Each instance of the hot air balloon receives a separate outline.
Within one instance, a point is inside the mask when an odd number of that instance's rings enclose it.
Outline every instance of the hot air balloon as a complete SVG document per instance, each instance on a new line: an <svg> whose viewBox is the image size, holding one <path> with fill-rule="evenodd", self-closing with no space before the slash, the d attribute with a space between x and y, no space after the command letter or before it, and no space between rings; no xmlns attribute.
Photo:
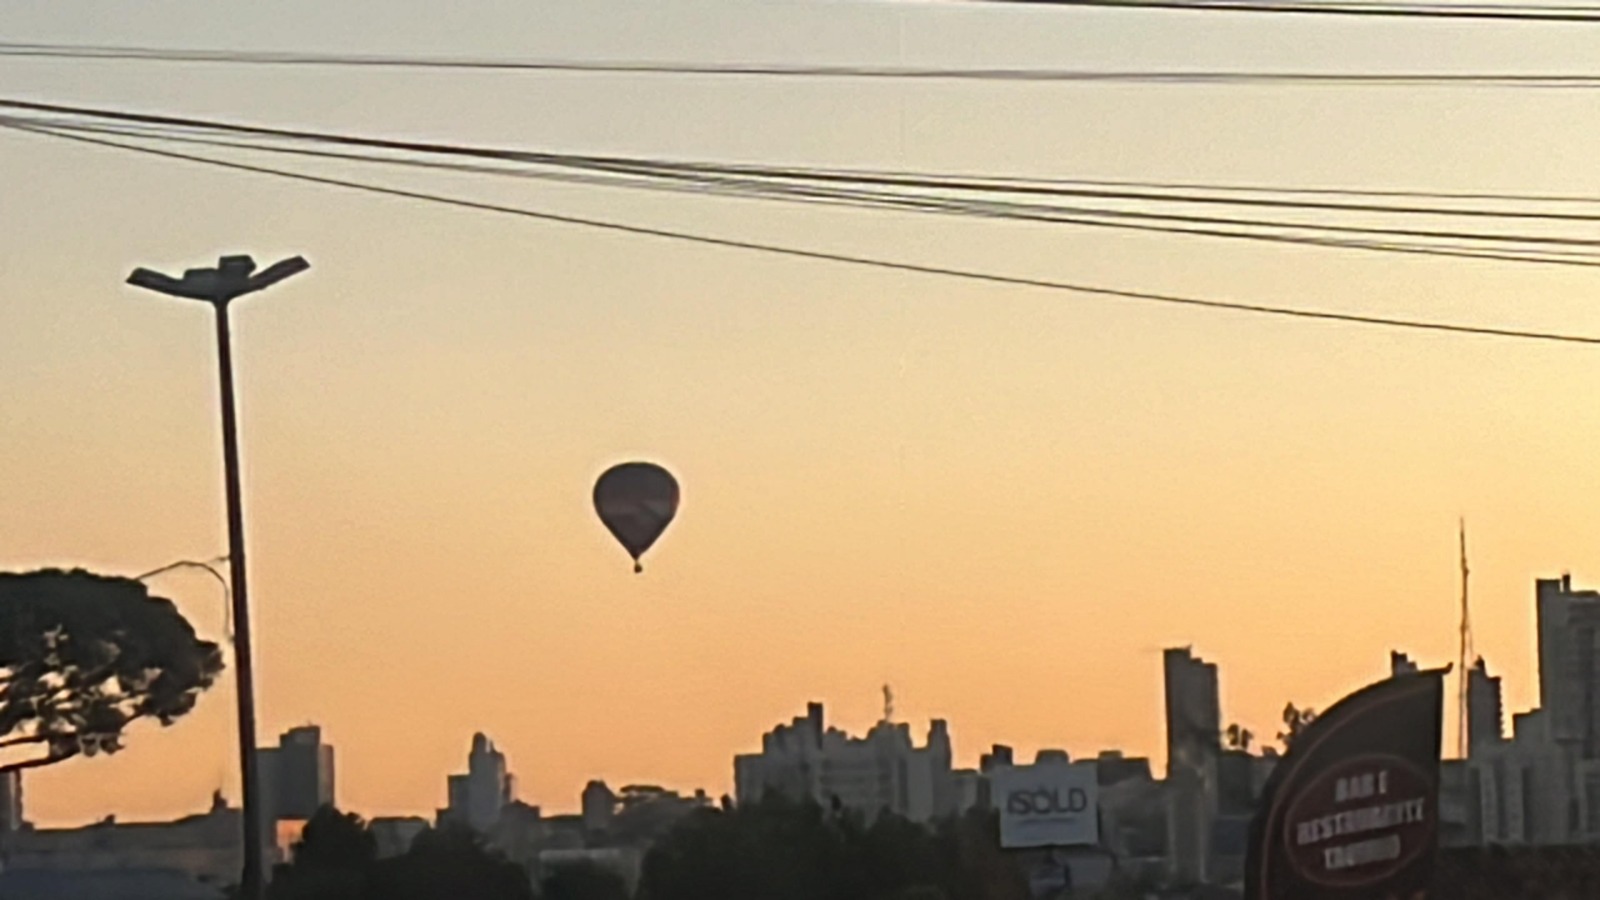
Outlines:
<svg viewBox="0 0 1600 900"><path fill-rule="evenodd" d="M643 571L639 559L657 540L675 516L679 502L679 487L672 475L660 466L645 462L630 462L614 466L601 475L594 487L593 500L597 514L604 525L633 558L635 574Z"/></svg>

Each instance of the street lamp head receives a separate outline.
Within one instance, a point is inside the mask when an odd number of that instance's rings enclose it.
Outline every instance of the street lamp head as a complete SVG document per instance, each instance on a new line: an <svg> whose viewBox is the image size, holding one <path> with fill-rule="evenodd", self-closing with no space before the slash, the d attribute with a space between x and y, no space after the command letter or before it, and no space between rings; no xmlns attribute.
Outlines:
<svg viewBox="0 0 1600 900"><path fill-rule="evenodd" d="M126 283L131 285L166 294L175 294L179 289L180 281L162 273L141 267L136 269L128 276Z"/></svg>
<svg viewBox="0 0 1600 900"><path fill-rule="evenodd" d="M247 277L255 271L256 263L250 255L232 255L220 257L217 271L225 273L231 276Z"/></svg>
<svg viewBox="0 0 1600 900"><path fill-rule="evenodd" d="M250 278L251 290L259 290L310 269L310 263L300 255L277 262Z"/></svg>
<svg viewBox="0 0 1600 900"><path fill-rule="evenodd" d="M224 304L237 297L263 289L309 268L309 262L298 256L284 260L256 274L254 260L245 254L220 258L217 267L189 269L179 278L139 267L127 279L128 284L176 297L201 300L215 304Z"/></svg>

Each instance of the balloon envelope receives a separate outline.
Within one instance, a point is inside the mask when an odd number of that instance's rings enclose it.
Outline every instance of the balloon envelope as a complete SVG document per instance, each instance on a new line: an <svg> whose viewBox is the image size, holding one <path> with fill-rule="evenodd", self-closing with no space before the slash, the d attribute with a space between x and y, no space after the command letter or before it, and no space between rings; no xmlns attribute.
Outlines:
<svg viewBox="0 0 1600 900"><path fill-rule="evenodd" d="M595 484L593 498L596 512L604 525L633 558L636 572L642 571L639 559L657 540L675 516L679 502L679 486L671 474L658 465L644 462L630 462L614 466L601 475Z"/></svg>

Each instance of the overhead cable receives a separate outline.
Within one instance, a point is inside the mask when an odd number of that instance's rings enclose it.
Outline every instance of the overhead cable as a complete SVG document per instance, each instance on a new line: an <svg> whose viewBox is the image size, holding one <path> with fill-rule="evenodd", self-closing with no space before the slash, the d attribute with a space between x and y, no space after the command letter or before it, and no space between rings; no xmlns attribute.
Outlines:
<svg viewBox="0 0 1600 900"><path fill-rule="evenodd" d="M1432 206L1293 200L1244 196L1221 196L1225 192L1243 195L1269 193L1412 197L1515 202L1600 204L1600 197L1431 192L1375 191L1182 184L1030 180L987 177L802 168L545 152L387 139L304 130L276 128L210 120L0 98L0 108L134 124L318 142L375 149L549 165L584 165L632 173L669 172L739 176L763 176L788 179L950 190L1001 191L1007 193L1103 199L1154 200L1212 204L1382 213L1544 219L1600 223L1600 215ZM1071 184L1210 190L1212 195L1166 193L1158 196L1136 191L1110 191L1075 188Z"/></svg>
<svg viewBox="0 0 1600 900"><path fill-rule="evenodd" d="M1138 69L901 66L758 63L702 63L655 61L537 60L488 59L231 50L204 50L151 47L0 43L0 58L20 58L291 67L364 68L544 73L850 80L952 81L1088 84L1102 83L1219 86L1275 85L1290 86L1600 89L1600 72L1377 72ZM1208 2L1194 7L1211 8Z"/></svg>
<svg viewBox="0 0 1600 900"><path fill-rule="evenodd" d="M1592 266L1599 262L1594 251L1600 241L1590 237L1346 224L1190 214L1159 210L1041 203L858 188L846 176L823 176L821 186L803 182L813 174L805 171L557 154L426 145L426 152L448 151L505 162L511 161L625 176L588 182L607 186L654 190L665 189L662 180L692 192L761 199L827 203L925 213L952 214L1045 223L1362 250L1542 264ZM127 133L259 151L336 157L363 162L418 164L402 158L356 154L333 154L277 145L196 138L184 129L199 127L196 120L180 120L182 127L163 123L170 118L117 114L103 127L58 121L57 127ZM1443 215L1549 218L1566 222L1600 223L1600 216L1563 213L1382 206L1371 204L1337 204L1318 201L1304 204L1305 209ZM1101 192L1065 191L1066 195L1166 203L1225 203L1225 198ZM307 139L390 149L391 141L313 134ZM280 130L210 123L201 123L223 133L280 135ZM863 178L867 184L910 184L918 188L947 186L948 181ZM495 167L434 166L487 174L544 177ZM1241 204L1298 206L1294 203L1243 198ZM765 178L728 176L727 171L750 175L774 173ZM163 124L146 123L153 117Z"/></svg>
<svg viewBox="0 0 1600 900"><path fill-rule="evenodd" d="M387 164L484 175L508 176L604 187L673 192L920 213L972 216L994 219L1346 249L1522 263L1592 267L1600 266L1600 240L1469 232L1445 232L1181 215L1130 210L1007 203L916 194L752 182L716 177L664 180L607 174L581 174L443 162L435 160L318 150L277 144L209 138L147 126L62 124L19 117L0 116L0 121L41 125L55 131L120 136L353 162Z"/></svg>
<svg viewBox="0 0 1600 900"><path fill-rule="evenodd" d="M1441 19L1586 24L1600 23L1600 7L1576 5L1482 4L1451 2L1357 2L1351 0L1203 0L976 0L985 3L1132 10L1157 10L1212 13L1223 12L1348 17L1367 17L1413 19Z"/></svg>
<svg viewBox="0 0 1600 900"><path fill-rule="evenodd" d="M498 204L260 166L132 144L108 138L53 132L46 127L0 122L1 127L64 140L345 189L619 233L807 259L987 283L1034 288L1167 305L1328 322L1340 322L1390 328L1600 346L1600 336L1486 326L1452 322L1309 309L1112 288L1045 279L882 259L868 256L809 249L554 213L542 210Z"/></svg>

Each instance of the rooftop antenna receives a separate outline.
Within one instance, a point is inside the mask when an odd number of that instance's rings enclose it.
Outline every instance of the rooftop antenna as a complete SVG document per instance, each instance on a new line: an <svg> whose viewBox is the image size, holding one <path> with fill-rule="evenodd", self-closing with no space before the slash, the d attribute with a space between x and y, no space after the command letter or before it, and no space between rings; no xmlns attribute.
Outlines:
<svg viewBox="0 0 1600 900"><path fill-rule="evenodd" d="M1460 631L1459 640L1457 749L1459 758L1466 759L1469 752L1469 733L1468 729L1469 707L1468 695L1470 678L1468 666L1473 653L1473 644L1471 628L1468 583L1469 573L1465 527L1463 517L1459 525L1460 571L1461 582L1460 605Z"/></svg>
<svg viewBox="0 0 1600 900"><path fill-rule="evenodd" d="M894 710L894 697L891 685L886 684L882 686L883 702L883 722L888 723L893 722Z"/></svg>

